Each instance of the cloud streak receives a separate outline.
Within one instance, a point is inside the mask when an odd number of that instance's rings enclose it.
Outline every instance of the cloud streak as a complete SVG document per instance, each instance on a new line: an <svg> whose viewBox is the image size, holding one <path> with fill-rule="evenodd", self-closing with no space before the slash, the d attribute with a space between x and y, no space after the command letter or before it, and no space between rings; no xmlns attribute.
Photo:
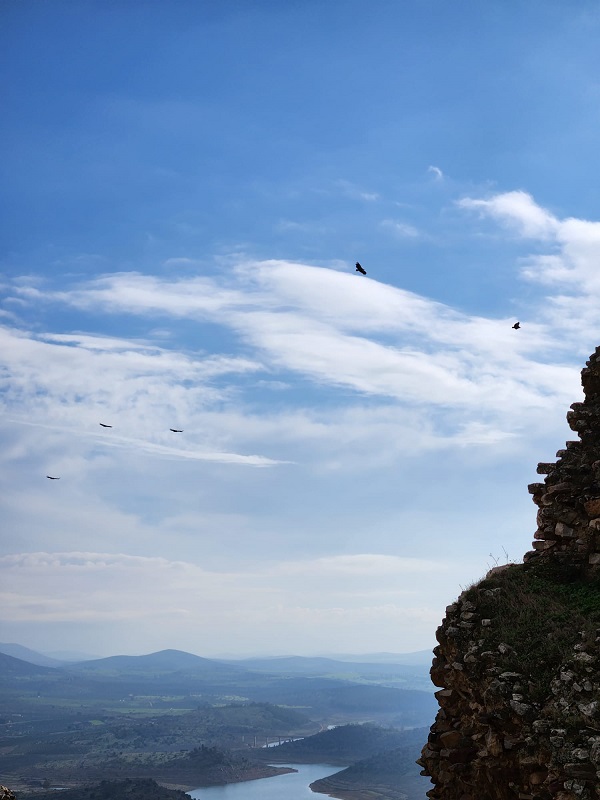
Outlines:
<svg viewBox="0 0 600 800"><path fill-rule="evenodd" d="M246 359L221 356L196 356L167 350L145 342L79 334L33 334L0 327L0 342L6 354L3 374L0 383L5 409L13 421L57 431L68 426L71 432L89 439L105 447L129 449L168 459L199 460L255 466L270 466L279 462L268 457L202 449L189 444L189 436L178 439L178 447L156 440L157 435L173 439L168 430L176 419L189 419L191 408L222 402L227 393L215 387L214 379L260 371L260 363ZM100 435L97 421L109 419L114 427L110 434ZM119 428L128 431L130 435L119 434Z"/></svg>
<svg viewBox="0 0 600 800"><path fill-rule="evenodd" d="M80 397L96 415L106 408L132 426L132 439L143 440L139 424L131 418L165 418L182 419L215 409L261 372L277 382L288 384L292 375L325 391L350 391L360 403L360 396L413 408L443 410L439 420L468 412L471 418L457 427L472 442L490 443L514 434L524 422L535 424L536 413L564 404L577 390L578 370L568 364L576 340L581 341L581 315L565 295L556 296L519 334L512 330L512 319L491 319L468 314L403 289L341 271L280 260L257 261L240 259L219 277L187 275L177 278L118 272L56 291L29 282L13 285L13 295L34 306L64 306L115 318L126 315L168 326L170 320L186 320L198 325L217 325L233 334L245 355L181 353L171 341L138 341L79 333L34 334L5 328L2 334L14 357L9 362L10 384L6 395L13 415L19 404L44 406L77 405ZM557 237L565 242L563 255L532 257L522 271L525 278L547 284L575 271L567 262L568 252L577 251L581 287L592 279L588 264L595 242L596 229L558 221L521 191L483 199L463 198L459 207L511 224L520 236ZM284 459L229 454L230 448L218 447L213 455L195 448L180 457L228 460L263 466ZM177 457L172 445L158 440L150 447L158 455ZM591 306L584 320L591 330L593 313ZM442 447L449 429L438 431ZM590 245L581 256L580 237ZM109 392L101 375L118 389Z"/></svg>

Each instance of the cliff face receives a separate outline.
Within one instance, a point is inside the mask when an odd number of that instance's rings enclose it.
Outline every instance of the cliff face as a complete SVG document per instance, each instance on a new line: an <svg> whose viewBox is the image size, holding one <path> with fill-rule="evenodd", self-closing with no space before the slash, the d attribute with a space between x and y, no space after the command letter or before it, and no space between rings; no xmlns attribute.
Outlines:
<svg viewBox="0 0 600 800"><path fill-rule="evenodd" d="M464 591L448 609L438 632L431 674L440 708L419 762L435 787L427 793L432 800L590 800L600 797L600 347L581 371L585 402L573 404L566 418L579 437L557 452L557 462L538 464L538 473L546 476L543 483L530 484L529 490L538 509L534 549L524 556L523 564L498 567L490 571L484 580Z"/></svg>

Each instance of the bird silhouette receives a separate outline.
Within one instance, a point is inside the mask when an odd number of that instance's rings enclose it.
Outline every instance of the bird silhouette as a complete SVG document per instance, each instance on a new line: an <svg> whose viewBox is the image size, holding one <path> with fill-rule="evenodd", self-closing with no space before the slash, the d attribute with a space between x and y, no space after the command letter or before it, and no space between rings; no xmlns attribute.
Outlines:
<svg viewBox="0 0 600 800"><path fill-rule="evenodd" d="M173 432L183 432L183 430L179 429L170 428L170 431Z"/></svg>
<svg viewBox="0 0 600 800"><path fill-rule="evenodd" d="M61 478L59 477L58 477L46 475L47 478L51 480L58 480Z"/></svg>
<svg viewBox="0 0 600 800"><path fill-rule="evenodd" d="M512 327L514 329L519 329L520 327L520 322L517 321Z"/></svg>
<svg viewBox="0 0 600 800"><path fill-rule="evenodd" d="M356 262L355 268L357 272L362 273L360 274L366 275L367 273L365 269L363 268L359 262Z"/></svg>
<svg viewBox="0 0 600 800"><path fill-rule="evenodd" d="M100 426L104 428L111 428L114 426L106 424L102 423L99 423Z"/></svg>

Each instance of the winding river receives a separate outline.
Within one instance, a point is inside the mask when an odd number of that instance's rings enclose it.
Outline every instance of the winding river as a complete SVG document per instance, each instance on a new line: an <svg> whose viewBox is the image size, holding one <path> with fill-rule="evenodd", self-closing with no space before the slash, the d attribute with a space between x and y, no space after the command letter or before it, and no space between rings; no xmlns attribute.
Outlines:
<svg viewBox="0 0 600 800"><path fill-rule="evenodd" d="M197 800L309 800L327 800L326 796L314 793L309 789L309 784L318 779L332 774L346 768L342 766L333 766L325 764L295 764L285 765L280 764L276 766L289 766L298 771L273 777L218 786L190 790L188 794Z"/></svg>

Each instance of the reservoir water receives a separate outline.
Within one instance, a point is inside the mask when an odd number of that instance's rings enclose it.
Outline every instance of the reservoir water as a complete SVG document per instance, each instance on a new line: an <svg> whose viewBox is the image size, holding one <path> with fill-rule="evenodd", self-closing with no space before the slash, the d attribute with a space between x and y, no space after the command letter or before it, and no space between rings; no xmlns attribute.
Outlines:
<svg viewBox="0 0 600 800"><path fill-rule="evenodd" d="M323 764L297 764L283 765L279 764L276 766L289 766L299 771L272 777L218 786L190 790L188 794L197 800L309 800L328 800L327 795L313 793L309 788L309 784L316 780L328 776L345 768L341 766L334 766Z"/></svg>

